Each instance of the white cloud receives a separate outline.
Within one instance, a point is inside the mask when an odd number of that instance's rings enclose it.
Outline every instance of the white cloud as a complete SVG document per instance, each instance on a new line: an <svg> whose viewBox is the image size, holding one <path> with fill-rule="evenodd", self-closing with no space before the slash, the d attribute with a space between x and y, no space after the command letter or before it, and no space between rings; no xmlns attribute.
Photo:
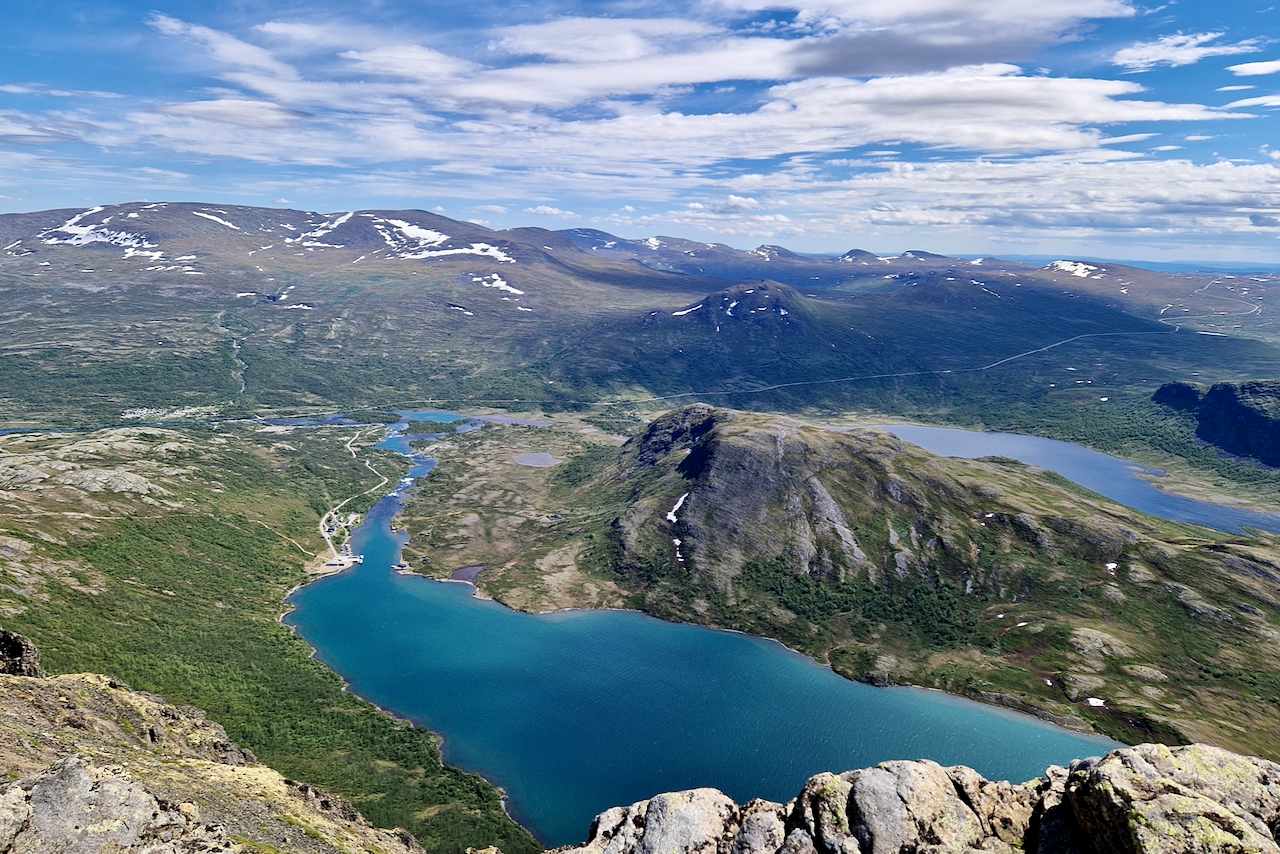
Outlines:
<svg viewBox="0 0 1280 854"><path fill-rule="evenodd" d="M793 58L795 46L786 40L769 38L728 38L687 52L646 56L609 61L569 62L525 65L481 71L466 80L449 86L443 94L464 101L503 104L516 108L562 108L610 96L642 94L649 95L668 87L718 82L731 79L772 81L793 78L796 74Z"/></svg>
<svg viewBox="0 0 1280 854"><path fill-rule="evenodd" d="M341 25L300 22L272 21L252 27L255 31L267 36L276 42L285 53L304 54L322 50L367 49L387 44L386 34L372 28L346 23Z"/></svg>
<svg viewBox="0 0 1280 854"><path fill-rule="evenodd" d="M704 23L678 18L643 19L582 18L567 18L540 24L498 28L490 48L519 56L539 56L556 61L573 62L611 62L632 60L664 52L674 42L683 42L694 36L706 36L718 30Z"/></svg>
<svg viewBox="0 0 1280 854"><path fill-rule="evenodd" d="M1227 69L1237 76L1258 76L1271 74L1280 72L1280 60L1253 62L1230 66Z"/></svg>
<svg viewBox="0 0 1280 854"><path fill-rule="evenodd" d="M577 214L554 207L546 205L537 205L539 206L523 209L520 213L559 218L576 218Z"/></svg>
<svg viewBox="0 0 1280 854"><path fill-rule="evenodd" d="M263 48L240 40L228 34L202 26L188 23L156 12L147 22L164 35L184 38L203 45L213 60L233 67L254 69L287 79L297 78L297 72L290 66L277 60L271 53Z"/></svg>
<svg viewBox="0 0 1280 854"><path fill-rule="evenodd" d="M473 64L420 45L403 44L378 47L364 51L348 51L341 54L342 58L350 60L360 72L392 77L398 77L424 81L433 81L463 74L474 69Z"/></svg>
<svg viewBox="0 0 1280 854"><path fill-rule="evenodd" d="M864 22L881 25L903 23L950 21L970 21L1002 24L1008 26L1031 25L1039 27L1057 28L1082 19L1128 17L1134 13L1131 5L1123 0L1044 0L1034 3L1011 0L801 0L797 2L780 2L776 0L721 0L723 6L750 11L781 9L795 10L802 21Z"/></svg>
<svg viewBox="0 0 1280 854"><path fill-rule="evenodd" d="M168 105L157 108L157 112L175 116L183 116L253 128L280 128L292 125L300 118L304 118L309 114L272 103L240 99L223 99L217 100Z"/></svg>
<svg viewBox="0 0 1280 854"><path fill-rule="evenodd" d="M1250 53L1259 50L1258 39L1251 39L1232 44L1210 45L1223 36L1224 32L1208 32L1193 34L1177 34L1162 37L1154 41L1140 42L1116 52L1111 59L1112 64L1138 72L1148 71L1159 65L1178 67L1194 64L1207 57Z"/></svg>
<svg viewBox="0 0 1280 854"><path fill-rule="evenodd" d="M1217 92L1225 92L1242 91L1254 89L1257 86L1249 85L1230 85L1228 86L1219 87L1214 90Z"/></svg>
<svg viewBox="0 0 1280 854"><path fill-rule="evenodd" d="M1227 105L1227 107L1232 108L1273 107L1280 106L1280 95L1270 95L1238 100Z"/></svg>

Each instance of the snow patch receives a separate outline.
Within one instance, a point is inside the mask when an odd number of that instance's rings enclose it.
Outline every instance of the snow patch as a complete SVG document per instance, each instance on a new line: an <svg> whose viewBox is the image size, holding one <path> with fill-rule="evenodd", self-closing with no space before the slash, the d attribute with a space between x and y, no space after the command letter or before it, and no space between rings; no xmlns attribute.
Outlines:
<svg viewBox="0 0 1280 854"><path fill-rule="evenodd" d="M703 303L701 303L691 308L679 311L673 312L672 315L678 317L687 315L703 307Z"/></svg>
<svg viewBox="0 0 1280 854"><path fill-rule="evenodd" d="M484 277L473 277L472 281L478 283L487 288L495 288L501 291L513 294L518 296L526 293L511 286L497 274L495 273Z"/></svg>
<svg viewBox="0 0 1280 854"><path fill-rule="evenodd" d="M643 242L652 250L657 250L663 245L661 241L655 237L651 237Z"/></svg>
<svg viewBox="0 0 1280 854"><path fill-rule="evenodd" d="M455 255L475 255L492 257L499 261L509 263L516 263L514 259L495 246L483 243L472 243L469 248L465 248L434 250L426 250L418 252L406 252L399 255L402 260L414 260Z"/></svg>
<svg viewBox="0 0 1280 854"><path fill-rule="evenodd" d="M235 230L240 230L239 227L213 214L197 211L192 211L193 215L213 221L226 227Z"/></svg>
<svg viewBox="0 0 1280 854"><path fill-rule="evenodd" d="M666 520L674 524L678 522L677 514L691 493L685 492L678 500L672 509L666 515Z"/></svg>
<svg viewBox="0 0 1280 854"><path fill-rule="evenodd" d="M110 230L103 227L110 218L97 225L82 225L81 220L102 211L103 207L99 206L85 211L73 217L61 226L40 233L37 237L48 245L59 245L82 246L94 243L105 243L126 248L143 249L154 249L156 245L151 243L142 235L125 231ZM70 236L66 237L53 236L59 232Z"/></svg>
<svg viewBox="0 0 1280 854"><path fill-rule="evenodd" d="M1086 278L1100 278L1100 276L1090 275L1101 268L1079 262L1063 260L1059 260L1052 263L1049 267L1061 272L1065 272L1077 277Z"/></svg>
<svg viewBox="0 0 1280 854"><path fill-rule="evenodd" d="M294 238L285 238L286 243L299 243L303 246L325 248L341 248L341 244L332 244L320 242L320 239L335 230L346 222L353 216L354 212L348 212L325 222L311 231L305 232Z"/></svg>

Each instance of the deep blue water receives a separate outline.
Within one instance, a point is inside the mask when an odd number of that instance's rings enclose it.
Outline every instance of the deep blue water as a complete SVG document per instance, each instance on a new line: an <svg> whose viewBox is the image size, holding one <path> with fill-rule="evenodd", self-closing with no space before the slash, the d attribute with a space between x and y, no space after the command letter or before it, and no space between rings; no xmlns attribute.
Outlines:
<svg viewBox="0 0 1280 854"><path fill-rule="evenodd" d="M1019 781L1036 777L1046 766L1108 751L1115 743L1054 728L1037 720L936 692L905 688L881 689L851 682L770 640L659 621L633 612L569 612L530 616L472 596L474 587L393 572L403 538L388 528L402 501L404 485L378 503L353 538L353 550L366 556L362 566L317 581L294 594L288 621L318 650L317 656L346 679L355 693L443 735L446 762L477 772L506 789L512 814L548 846L580 842L597 812L667 791L713 785L741 802L756 796L786 801L813 773L863 767L894 758L931 758L943 764L968 764L989 777ZM444 422L457 417L433 412L414 416ZM407 453L407 439L398 436L385 444ZM421 460L414 475L427 474L431 462Z"/></svg>
<svg viewBox="0 0 1280 854"><path fill-rule="evenodd" d="M1142 464L1126 461L1067 442L1026 435L910 425L887 425L880 428L937 455L973 458L988 456L1004 456L1054 471L1072 481L1122 504L1173 521L1194 523L1224 531L1240 533L1248 527L1280 534L1280 514L1258 512L1207 503L1165 493L1138 474L1162 476L1162 471Z"/></svg>

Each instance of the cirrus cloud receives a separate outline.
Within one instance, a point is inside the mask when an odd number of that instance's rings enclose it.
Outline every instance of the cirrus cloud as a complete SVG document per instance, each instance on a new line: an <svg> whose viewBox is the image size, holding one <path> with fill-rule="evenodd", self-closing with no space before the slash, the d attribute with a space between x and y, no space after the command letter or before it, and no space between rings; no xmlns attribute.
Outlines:
<svg viewBox="0 0 1280 854"><path fill-rule="evenodd" d="M1116 52L1111 59L1111 63L1135 72L1145 72L1161 65L1177 67L1195 64L1206 57L1251 53L1259 50L1259 39L1250 39L1232 44L1209 44L1223 37L1224 32L1208 32L1195 34L1178 34L1162 37L1154 41L1141 42Z"/></svg>

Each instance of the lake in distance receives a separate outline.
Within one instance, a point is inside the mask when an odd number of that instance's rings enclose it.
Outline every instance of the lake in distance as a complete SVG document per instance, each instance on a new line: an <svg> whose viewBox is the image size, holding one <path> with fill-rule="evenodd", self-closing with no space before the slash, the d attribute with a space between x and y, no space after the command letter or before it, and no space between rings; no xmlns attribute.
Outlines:
<svg viewBox="0 0 1280 854"><path fill-rule="evenodd" d="M1280 514L1259 512L1198 501L1166 493L1138 475L1162 476L1163 472L1152 467L1116 458L1072 443L1028 435L912 425L887 425L878 427L937 455L971 458L1002 456L1054 471L1072 481L1117 502L1149 514L1174 521L1198 524L1228 532L1241 533L1249 527L1280 534Z"/></svg>

